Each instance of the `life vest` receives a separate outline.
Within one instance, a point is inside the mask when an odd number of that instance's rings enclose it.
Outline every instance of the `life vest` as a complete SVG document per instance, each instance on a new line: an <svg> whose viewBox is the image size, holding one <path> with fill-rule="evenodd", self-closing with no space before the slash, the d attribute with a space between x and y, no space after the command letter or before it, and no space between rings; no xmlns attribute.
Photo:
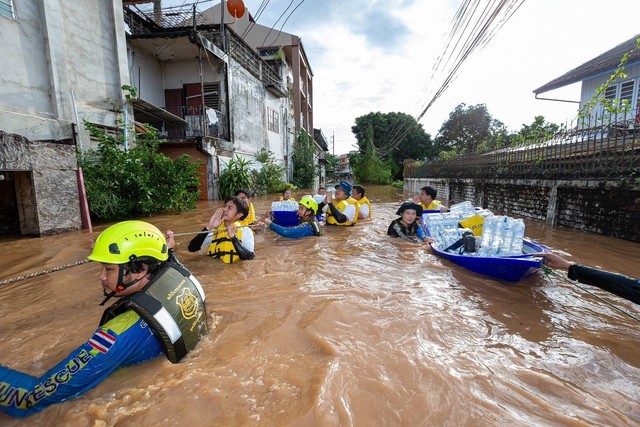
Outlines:
<svg viewBox="0 0 640 427"><path fill-rule="evenodd" d="M365 205L367 205L369 209L369 214L368 218L371 218L372 216L372 206L370 202L366 196L363 196L358 202L360 206Z"/></svg>
<svg viewBox="0 0 640 427"><path fill-rule="evenodd" d="M440 210L442 206L442 202L438 200L432 200L432 201L428 207L422 202L419 202L419 204L423 209L424 210Z"/></svg>
<svg viewBox="0 0 640 427"><path fill-rule="evenodd" d="M240 259L234 246L232 240L228 235L226 223L222 222L218 228L213 231L213 236L212 241L207 250L207 256L217 257L225 263L231 263L239 261ZM238 227L235 236L240 240L242 240L242 229L238 221L234 224Z"/></svg>
<svg viewBox="0 0 640 427"><path fill-rule="evenodd" d="M255 212L254 208L253 203L249 203L249 212L246 218L240 222L241 226L247 226L253 224L255 221Z"/></svg>
<svg viewBox="0 0 640 427"><path fill-rule="evenodd" d="M169 262L159 272L142 290L133 294L122 298L104 311L100 325L104 325L108 321L129 310L135 311L151 328L154 334L159 340L166 356L172 363L177 363L194 348L208 331L205 304L205 294L198 280L185 268L177 263Z"/></svg>
<svg viewBox="0 0 640 427"><path fill-rule="evenodd" d="M295 198L291 197L287 199L284 199L284 198L282 195L279 200L282 201L291 201L295 202L296 200Z"/></svg>
<svg viewBox="0 0 640 427"><path fill-rule="evenodd" d="M348 205L351 204L355 205L355 214L353 222L348 220L342 223L337 222L331 213L331 209L327 209L326 214L326 223L331 225L350 226L356 224L359 210L359 205L357 201L351 197L341 201L336 205L337 210L343 213Z"/></svg>

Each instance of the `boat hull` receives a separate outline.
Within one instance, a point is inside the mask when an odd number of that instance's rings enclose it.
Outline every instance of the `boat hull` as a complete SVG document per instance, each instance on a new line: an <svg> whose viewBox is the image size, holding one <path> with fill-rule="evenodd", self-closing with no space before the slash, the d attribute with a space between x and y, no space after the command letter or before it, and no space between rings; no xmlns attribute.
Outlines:
<svg viewBox="0 0 640 427"><path fill-rule="evenodd" d="M487 257L460 255L447 252L440 249L432 244L432 248L435 253L471 271L500 280L516 282L536 273L542 265L542 258L534 256L538 253L549 251L546 247L530 239L525 239L523 243L523 255L504 257Z"/></svg>

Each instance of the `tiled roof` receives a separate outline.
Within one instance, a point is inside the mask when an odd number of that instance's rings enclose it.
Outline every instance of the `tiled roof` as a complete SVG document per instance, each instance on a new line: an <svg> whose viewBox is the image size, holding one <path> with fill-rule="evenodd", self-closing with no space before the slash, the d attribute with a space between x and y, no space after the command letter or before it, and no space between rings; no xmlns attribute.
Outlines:
<svg viewBox="0 0 640 427"><path fill-rule="evenodd" d="M612 49L602 54L538 88L533 91L536 95L542 93L568 85L609 70L614 71L620 63L621 59L625 53L632 51L627 62L629 64L640 60L640 50L636 49L637 45L636 39L640 38L640 33L632 38L618 45Z"/></svg>

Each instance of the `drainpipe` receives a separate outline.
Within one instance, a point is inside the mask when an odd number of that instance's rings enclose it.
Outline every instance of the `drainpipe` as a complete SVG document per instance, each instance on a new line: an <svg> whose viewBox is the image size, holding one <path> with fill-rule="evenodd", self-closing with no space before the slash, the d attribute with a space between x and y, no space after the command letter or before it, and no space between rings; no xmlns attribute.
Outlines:
<svg viewBox="0 0 640 427"><path fill-rule="evenodd" d="M123 113L123 136L124 136L123 140L124 150L128 152L128 109L124 108L119 111Z"/></svg>
<svg viewBox="0 0 640 427"><path fill-rule="evenodd" d="M82 139L81 135L80 126L77 109L74 91L71 89L70 91L72 103L72 106L75 119L76 125L77 136L79 144L79 150L82 154L83 148Z"/></svg>

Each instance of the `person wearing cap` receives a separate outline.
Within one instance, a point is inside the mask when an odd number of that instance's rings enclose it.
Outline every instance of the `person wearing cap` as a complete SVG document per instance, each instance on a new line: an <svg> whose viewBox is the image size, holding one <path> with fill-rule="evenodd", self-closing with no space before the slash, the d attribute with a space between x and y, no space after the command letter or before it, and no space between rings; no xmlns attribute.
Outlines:
<svg viewBox="0 0 640 427"><path fill-rule="evenodd" d="M400 238L412 242L434 243L433 239L427 236L422 227L419 220L423 212L423 208L418 204L411 202L404 202L395 214L400 215L400 217L392 221L388 227L387 234L393 237Z"/></svg>
<svg viewBox="0 0 640 427"><path fill-rule="evenodd" d="M350 226L356 224L358 219L359 203L351 195L352 189L352 185L346 181L340 181L335 187L335 197L329 192L326 196L326 202L319 204L319 209L326 213L326 224L331 225Z"/></svg>
<svg viewBox="0 0 640 427"><path fill-rule="evenodd" d="M65 359L38 377L0 366L0 411L10 416L25 417L40 411L51 405L76 397L93 388L118 368L133 365L155 358L164 353L171 362L177 363L197 345L208 331L206 319L205 295L200 284L187 269L178 262L173 252L175 243L172 232L167 231L167 239L154 225L141 221L124 221L108 227L100 234L88 259L100 263L99 279L106 297L101 306L113 297L120 299L104 311L99 327L87 341L69 354Z"/></svg>
<svg viewBox="0 0 640 427"><path fill-rule="evenodd" d="M296 226L284 227L275 223L268 219L264 220L269 226L271 230L284 237L289 238L298 238L310 236L320 236L320 228L316 213L318 209L318 203L310 196L304 196L299 202L299 207L297 214L300 223Z"/></svg>
<svg viewBox="0 0 640 427"><path fill-rule="evenodd" d="M241 226L249 226L255 223L256 219L254 206L251 200L253 194L247 190L243 189L240 189L235 192L235 196L239 197L247 202L248 208L248 214L240 223Z"/></svg>
<svg viewBox="0 0 640 427"><path fill-rule="evenodd" d="M372 206L369 200L365 195L365 188L359 185L355 185L352 190L353 198L359 203L360 207L358 213L358 219L361 220L373 217L372 216Z"/></svg>
<svg viewBox="0 0 640 427"><path fill-rule="evenodd" d="M241 260L250 260L254 258L254 235L251 228L242 226L240 222L248 216L249 208L247 202L238 196L231 196L226 198L224 207L217 209L203 229L201 233L197 234L189 243L187 250L220 259L225 263L232 263Z"/></svg>
<svg viewBox="0 0 640 427"><path fill-rule="evenodd" d="M430 211L435 210L439 210L445 213L448 209L441 200L436 200L437 194L437 190L430 186L425 186L421 188L419 195L414 197L414 202L418 204L425 210Z"/></svg>

